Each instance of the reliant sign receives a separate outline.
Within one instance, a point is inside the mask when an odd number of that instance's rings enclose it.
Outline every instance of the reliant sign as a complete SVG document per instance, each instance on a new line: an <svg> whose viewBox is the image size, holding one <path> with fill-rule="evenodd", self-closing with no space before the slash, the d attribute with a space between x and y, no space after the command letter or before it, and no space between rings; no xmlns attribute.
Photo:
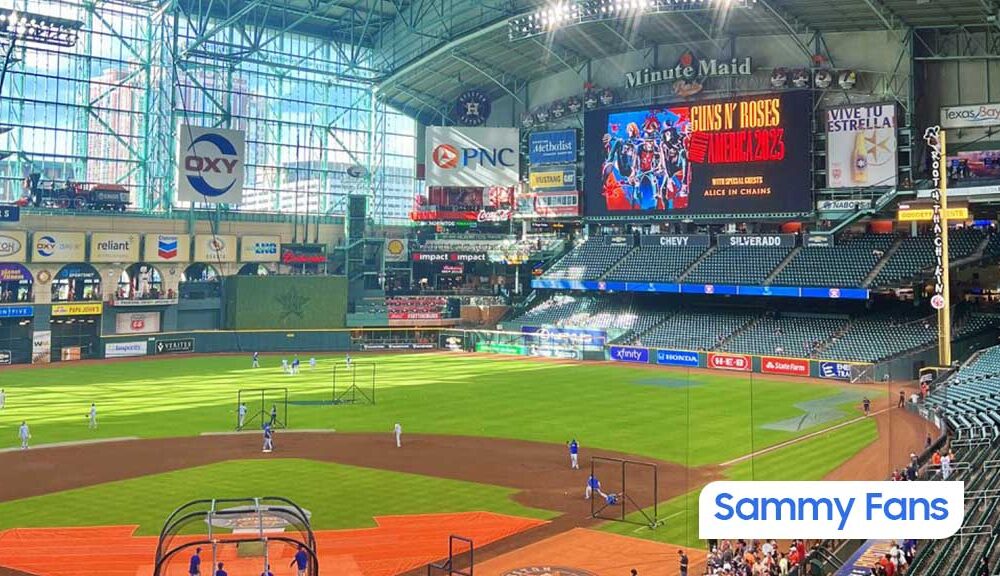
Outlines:
<svg viewBox="0 0 1000 576"><path fill-rule="evenodd" d="M91 237L91 250L90 261L102 263L130 263L139 261L139 235L124 233L94 233Z"/></svg>
<svg viewBox="0 0 1000 576"><path fill-rule="evenodd" d="M664 83L680 81L690 82L701 79L743 76L752 76L752 59L748 57L742 59L734 58L730 60L710 59L704 59L696 62L690 53L685 53L673 68L660 69L649 67L625 74L625 88L635 88Z"/></svg>

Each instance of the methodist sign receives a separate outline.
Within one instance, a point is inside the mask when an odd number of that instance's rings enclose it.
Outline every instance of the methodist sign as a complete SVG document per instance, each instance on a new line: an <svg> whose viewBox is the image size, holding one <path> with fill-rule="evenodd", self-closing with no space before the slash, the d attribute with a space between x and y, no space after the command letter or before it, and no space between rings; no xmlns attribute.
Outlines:
<svg viewBox="0 0 1000 576"><path fill-rule="evenodd" d="M519 184L519 130L510 128L467 128L430 126L426 130L425 164L426 168L426 185L432 187L445 186L466 187L515 186Z"/></svg>
<svg viewBox="0 0 1000 576"><path fill-rule="evenodd" d="M574 164L577 159L577 130L562 130L558 131L532 132L529 136L529 161L532 166L537 166L545 164Z"/></svg>
<svg viewBox="0 0 1000 576"><path fill-rule="evenodd" d="M181 124L178 128L177 200L189 202L237 204L241 202L245 175L245 131L200 127Z"/></svg>

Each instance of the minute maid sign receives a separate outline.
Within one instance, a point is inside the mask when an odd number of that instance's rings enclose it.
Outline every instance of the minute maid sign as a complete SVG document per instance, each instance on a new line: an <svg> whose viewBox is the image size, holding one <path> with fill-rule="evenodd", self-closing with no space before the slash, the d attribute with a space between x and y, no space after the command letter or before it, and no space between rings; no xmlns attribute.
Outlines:
<svg viewBox="0 0 1000 576"><path fill-rule="evenodd" d="M669 82L677 83L674 88L677 93L684 96L693 94L701 91L701 83L702 79L753 75L751 57L726 59L701 59L696 61L691 52L686 52L679 59L676 65L671 68L660 68L648 67L631 72L625 72L625 88L637 88Z"/></svg>

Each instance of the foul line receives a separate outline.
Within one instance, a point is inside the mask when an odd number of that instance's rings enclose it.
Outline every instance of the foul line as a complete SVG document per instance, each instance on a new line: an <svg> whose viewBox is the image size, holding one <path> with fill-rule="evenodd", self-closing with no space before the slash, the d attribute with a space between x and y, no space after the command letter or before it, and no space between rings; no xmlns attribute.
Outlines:
<svg viewBox="0 0 1000 576"><path fill-rule="evenodd" d="M861 416L821 430L783 442L738 458L719 464L719 466L723 467L742 462L780 449L812 438L847 426L873 417L891 410L887 408L873 413L868 416Z"/></svg>
<svg viewBox="0 0 1000 576"><path fill-rule="evenodd" d="M76 446L96 444L139 440L139 437L133 436L128 437L123 437L87 440L62 442L42 444L30 446L24 451L34 451L42 449ZM20 452L23 450L18 446L0 449L0 453Z"/></svg>

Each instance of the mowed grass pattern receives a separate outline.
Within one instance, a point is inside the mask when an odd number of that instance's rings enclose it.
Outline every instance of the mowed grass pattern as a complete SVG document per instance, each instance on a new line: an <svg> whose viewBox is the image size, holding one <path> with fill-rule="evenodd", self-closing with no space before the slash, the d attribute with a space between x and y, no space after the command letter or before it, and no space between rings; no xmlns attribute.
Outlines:
<svg viewBox="0 0 1000 576"><path fill-rule="evenodd" d="M377 405L289 405L290 428L388 433L394 421L403 423L404 433L430 433L509 438L562 443L574 437L585 447L592 446L698 466L726 461L811 431L788 432L762 429L761 425L803 415L795 403L834 396L849 388L841 383L817 384L773 380L759 375L678 371L605 363L571 364L505 357L470 356L461 353L355 356L355 362L377 363ZM127 362L56 365L39 369L12 370L0 374L0 384L7 392L7 407L0 412L0 448L17 445L16 428L22 419L30 423L34 444L126 436L155 437L188 436L234 429L237 392L240 388L287 387L291 401L327 400L332 395L332 369L335 363L343 370L343 357L319 357L317 369L309 369L306 356L299 376L283 375L278 356L262 357L263 368L251 369L249 356L180 357ZM97 402L99 430L88 431L86 415L91 401ZM670 378L673 386L652 386L643 383L659 376ZM849 403L840 406L844 420L855 415L856 407ZM690 381L690 386L676 385L677 381Z"/></svg>
<svg viewBox="0 0 1000 576"><path fill-rule="evenodd" d="M512 490L495 486L299 459L232 461L8 502L0 503L0 529L33 527L96 526L139 524L139 535L156 535L171 512L183 503L200 498L250 497L265 494L279 494L290 498L310 512L313 528L318 530L375 527L374 516L387 515L464 512L485 510L524 517L550 519L554 513L518 505L511 497ZM193 523L188 533L204 533L204 524Z"/></svg>

